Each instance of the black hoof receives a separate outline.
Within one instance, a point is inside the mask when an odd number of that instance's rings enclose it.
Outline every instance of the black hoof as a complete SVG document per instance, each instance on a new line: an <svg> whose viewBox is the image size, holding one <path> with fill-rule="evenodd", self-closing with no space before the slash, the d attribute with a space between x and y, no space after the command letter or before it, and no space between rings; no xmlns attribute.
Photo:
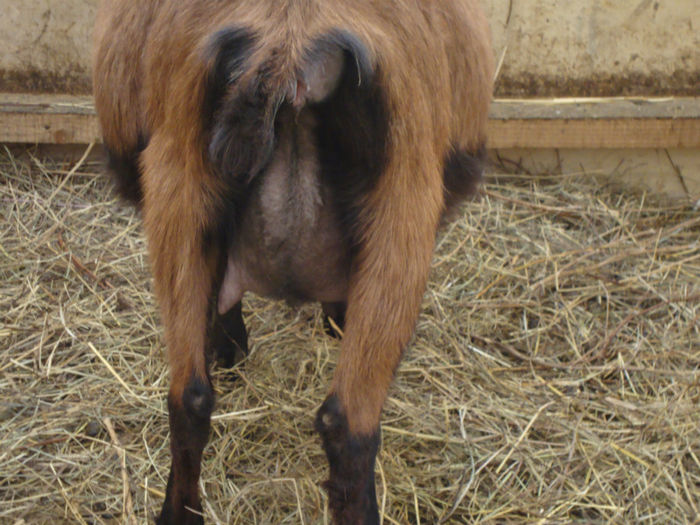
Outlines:
<svg viewBox="0 0 700 525"><path fill-rule="evenodd" d="M380 442L379 427L372 436L354 436L349 433L346 417L336 396L330 396L318 411L315 424L317 430L321 436L330 467L330 478L323 484L329 496L329 506L336 525L379 525L379 516L376 498L374 469L376 456Z"/></svg>
<svg viewBox="0 0 700 525"><path fill-rule="evenodd" d="M185 387L180 399L169 396L168 400L170 431L171 467L166 490L166 495L160 516L155 520L158 525L182 524L187 525L203 525L203 519L200 514L202 509L198 493L198 484L202 451L207 444L210 427L210 418L214 405L214 393L208 380L193 376Z"/></svg>

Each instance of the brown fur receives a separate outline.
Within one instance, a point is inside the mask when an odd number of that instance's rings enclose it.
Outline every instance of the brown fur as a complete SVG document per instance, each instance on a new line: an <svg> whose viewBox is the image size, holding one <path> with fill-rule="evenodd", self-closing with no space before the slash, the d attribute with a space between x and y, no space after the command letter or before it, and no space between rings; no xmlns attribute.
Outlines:
<svg viewBox="0 0 700 525"><path fill-rule="evenodd" d="M389 115L385 167L376 184L362 198L356 218L357 246L350 264L342 350L332 386L352 436L373 436L377 431L381 409L400 357L412 333L426 283L437 228L444 209L443 172L446 157L455 149L475 153L483 146L492 84L493 66L486 21L475 0L424 1L414 0L204 0L104 1L99 11L95 34L94 73L95 99L106 145L115 153L130 155L144 137L148 143L140 158L140 182L143 195L143 215L158 299L162 312L171 373L170 402L176 413L193 378L209 385L205 348L212 297L216 296L221 262L227 248L216 244L203 250L224 201L225 184L212 167L208 155L209 136L202 119L209 73L213 65L206 48L213 34L227 27L242 27L259 36L240 83L244 84L262 63L267 64L265 81L271 90L282 90L300 67L304 53L314 40L339 28L356 35L367 47Z"/></svg>

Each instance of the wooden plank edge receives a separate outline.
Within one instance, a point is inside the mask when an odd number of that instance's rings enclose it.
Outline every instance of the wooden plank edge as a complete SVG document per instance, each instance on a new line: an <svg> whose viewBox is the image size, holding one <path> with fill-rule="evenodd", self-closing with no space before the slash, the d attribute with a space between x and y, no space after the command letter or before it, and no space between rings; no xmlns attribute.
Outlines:
<svg viewBox="0 0 700 525"><path fill-rule="evenodd" d="M591 149L700 149L700 119L681 119L637 119L545 120L534 119L522 120L490 120L488 126L489 148L496 149L521 148L526 149L554 148Z"/></svg>
<svg viewBox="0 0 700 525"><path fill-rule="evenodd" d="M690 117L682 116L635 118L562 118L553 113L544 118L527 117L521 118L494 118L493 113L504 114L503 108L507 106L514 108L512 114L531 115L530 111L522 111L513 100L493 102L499 108L492 113L488 128L489 148L494 149L522 148L526 149L555 148L596 149L665 148L671 149L700 148L700 119L693 110ZM102 142L98 123L90 102L90 97L70 97L75 104L66 103L66 97L54 96L43 96L23 97L20 104L16 97L8 98L0 94L0 143L48 144L84 144ZM561 108L561 104L576 105L616 104L615 100L597 100L573 99L569 102L556 101L555 108ZM525 101L522 106L547 106L542 100ZM700 103L700 98L681 99L684 104L694 106Z"/></svg>
<svg viewBox="0 0 700 525"><path fill-rule="evenodd" d="M96 115L79 114L0 113L0 143L51 144L88 144L102 142L101 133Z"/></svg>
<svg viewBox="0 0 700 525"><path fill-rule="evenodd" d="M700 118L700 97L656 97L652 98L630 97L613 97L601 98L591 97L589 98L561 98L495 99L492 104L490 116L494 119L550 119L559 120L563 119L654 118ZM14 113L95 114L92 97L56 94L17 94L0 92L0 113Z"/></svg>

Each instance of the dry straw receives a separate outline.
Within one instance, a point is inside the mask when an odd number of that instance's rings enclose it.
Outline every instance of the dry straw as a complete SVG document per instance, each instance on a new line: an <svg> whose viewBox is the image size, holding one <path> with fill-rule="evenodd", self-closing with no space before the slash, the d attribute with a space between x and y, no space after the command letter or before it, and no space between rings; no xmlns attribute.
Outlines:
<svg viewBox="0 0 700 525"><path fill-rule="evenodd" d="M700 507L700 215L688 207L609 188L584 175L562 176L491 176L479 201L465 205L459 219L439 235L431 280L416 331L386 404L377 473L378 495L384 524L500 522L537 523L696 523ZM28 156L19 158L4 152L0 166L0 523L144 523L158 513L168 470L166 395L167 381L161 330L152 294L144 240L137 214L112 198L98 163L84 159L79 166ZM218 400L201 483L207 523L327 524L326 498L319 485L327 470L318 439L312 431L313 414L324 398L337 357L338 343L324 335L318 306L290 307L249 296L244 305L253 348L249 359L230 375L215 372Z"/></svg>

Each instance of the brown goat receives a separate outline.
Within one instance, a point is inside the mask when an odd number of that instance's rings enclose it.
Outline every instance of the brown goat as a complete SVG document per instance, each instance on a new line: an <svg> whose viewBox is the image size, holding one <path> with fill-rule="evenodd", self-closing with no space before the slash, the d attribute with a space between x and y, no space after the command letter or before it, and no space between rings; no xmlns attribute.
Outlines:
<svg viewBox="0 0 700 525"><path fill-rule="evenodd" d="M345 325L342 348L329 394L315 419L330 465L329 506L337 524L378 524L374 476L381 410L400 357L412 334L426 283L438 226L445 211L474 189L481 175L493 66L486 20L475 0L111 0L102 3L95 30L94 93L110 164L122 193L141 206L169 357L171 380L169 399L172 464L160 523L202 523L197 487L202 451L207 441L214 399L208 367L213 355L229 366L248 348L240 301L245 290L298 302L322 301L326 313Z"/></svg>

